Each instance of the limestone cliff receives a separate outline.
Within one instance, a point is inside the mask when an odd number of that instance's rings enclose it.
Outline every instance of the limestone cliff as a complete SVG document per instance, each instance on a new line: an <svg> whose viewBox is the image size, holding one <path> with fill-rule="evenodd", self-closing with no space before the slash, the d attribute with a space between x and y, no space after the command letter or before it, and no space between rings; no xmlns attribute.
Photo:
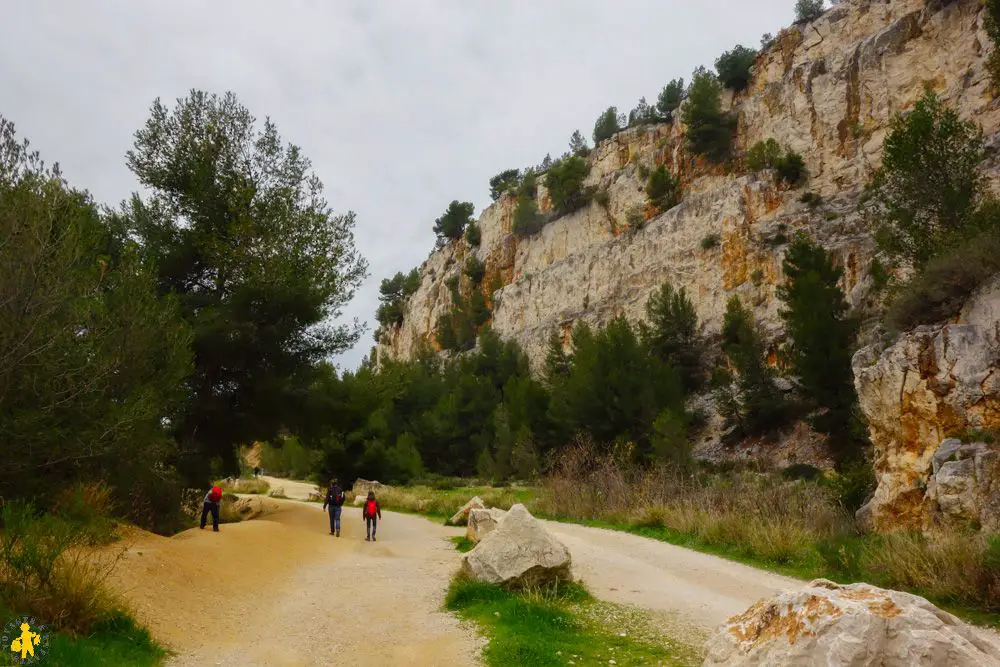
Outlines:
<svg viewBox="0 0 1000 667"><path fill-rule="evenodd" d="M403 324L383 336L379 354L408 359L421 341L433 343L436 320L452 306L446 279L460 274L466 255L474 252L487 266L485 285L502 285L494 295L493 326L501 335L519 340L535 365L541 361L551 330L567 332L578 319L600 325L619 313L637 319L650 293L666 280L689 291L708 333L718 331L727 298L736 293L753 305L764 327L778 333L776 294L785 239L803 229L829 247L845 268L845 285L852 305L860 305L865 296L872 243L854 208L870 167L877 164L889 117L911 106L928 84L949 103L993 133L1000 117L988 91L983 64L986 43L978 0L927 3L923 0L854 0L839 4L813 23L788 27L758 60L750 89L729 102L739 118L738 143L743 148L772 137L804 155L811 176L804 189L789 190L778 184L772 173L728 174L686 154L680 123L630 129L597 146L588 158L593 168L585 184L606 188L610 198L606 209L595 203L546 225L539 234L521 240L511 233L514 199L505 196L481 214L482 245L469 249L463 240L438 250L420 267L422 285L409 301ZM681 178L685 189L682 204L647 221L641 229L630 229L625 218L634 207L648 212L639 170L664 163ZM805 189L821 194L825 203L814 209L798 201ZM550 208L544 189L540 188L539 208ZM720 242L712 248L702 240L717 234Z"/></svg>
<svg viewBox="0 0 1000 667"><path fill-rule="evenodd" d="M462 240L435 251L420 268L421 286L407 304L404 323L382 336L380 358L410 358L420 343L434 344L435 323L452 308L447 278L460 274L467 254L474 253L485 262L492 307L492 326L497 332L520 343L536 366L543 361L550 332L561 332L565 340L577 320L599 325L620 314L638 320L649 295L665 281L688 290L707 334L718 333L727 300L736 293L753 308L760 323L771 335L780 336L776 290L787 239L801 229L828 247L845 269L844 288L853 307L866 304L873 241L857 212L858 199L871 170L879 165L882 142L892 116L911 107L928 85L964 117L979 123L993 142L1000 124L1000 107L993 99L983 64L989 48L980 0L845 0L813 22L782 30L772 47L758 57L750 89L725 102L738 117L738 147L743 150L770 137L804 155L811 177L802 189L788 189L769 171L747 174L714 167L684 152L684 129L679 122L626 130L597 146L588 158L592 168L585 184L608 191L607 207L597 203L551 222L533 237L519 238L511 233L514 199L506 196L485 210L480 219L482 245L472 249ZM914 446L922 466L934 438L917 441L907 435L882 437L879 425L872 426L882 480L909 476L909 456L897 448ZM681 204L661 214L647 206L640 172L664 163L679 177L685 190ZM891 423L894 403L868 403L869 417L881 411ZM643 211L647 219L638 229L629 226L629 211ZM806 190L821 195L822 204L810 206L800 200ZM539 192L539 208L551 208L543 186Z"/></svg>

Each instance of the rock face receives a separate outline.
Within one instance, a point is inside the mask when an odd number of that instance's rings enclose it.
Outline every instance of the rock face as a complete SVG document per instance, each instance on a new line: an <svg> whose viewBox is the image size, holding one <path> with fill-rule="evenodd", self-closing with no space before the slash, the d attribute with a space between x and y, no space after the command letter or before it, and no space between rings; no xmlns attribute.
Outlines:
<svg viewBox="0 0 1000 667"><path fill-rule="evenodd" d="M476 496L471 499L454 515L450 518L448 523L455 526L466 525L470 512L474 509L483 509L486 507L484 502L480 497Z"/></svg>
<svg viewBox="0 0 1000 667"><path fill-rule="evenodd" d="M496 529L506 515L506 511L498 509L491 508L489 509L473 509L468 513L467 531L466 535L467 539L473 542L479 542L489 533Z"/></svg>
<svg viewBox="0 0 1000 667"><path fill-rule="evenodd" d="M1000 454L994 446L981 442L965 444L956 439L946 439L932 456L932 468L926 494L927 516L931 523L956 523L980 527L991 532L1000 532Z"/></svg>
<svg viewBox="0 0 1000 667"><path fill-rule="evenodd" d="M875 448L875 467L879 486L872 500L858 512L863 523L877 530L901 526L915 528L927 525L932 505L926 501L932 475L938 477L935 492L938 504L944 499L945 513L973 517L982 511L968 504L981 502L984 492L958 488L969 483L970 475L983 475L974 485L992 487L992 473L987 475L986 464L993 461L992 448L982 445L977 453L934 469L933 457L947 436L969 429L992 429L1000 426L1000 280L995 280L970 299L955 323L920 327L908 333L886 349L871 347L860 350L853 359L855 384Z"/></svg>
<svg viewBox="0 0 1000 667"><path fill-rule="evenodd" d="M474 549L464 555L462 561L462 573L481 581L517 587L533 586L571 579L571 557L567 548L547 531L528 511L522 504L515 504L495 529L488 533Z"/></svg>
<svg viewBox="0 0 1000 667"><path fill-rule="evenodd" d="M845 270L844 285L852 306L864 303L870 281L867 273L874 246L855 210L870 167L877 166L890 117L912 106L927 84L964 117L977 121L990 137L1000 128L1000 107L992 103L984 61L988 52L980 0L845 0L814 22L788 27L758 59L749 90L725 101L739 118L738 145L743 149L770 137L802 154L811 175L805 188L791 190L775 181L774 173L730 174L684 152L684 129L679 122L629 129L598 145L588 158L592 170L584 183L607 191L607 207L595 203L546 225L538 234L522 239L510 233L515 200L507 195L485 210L478 221L483 241L474 249L461 240L435 251L420 268L421 286L406 304L403 324L382 335L378 358L412 358L420 344L434 345L436 320L452 308L447 279L460 275L468 254L475 254L486 265L484 288L496 333L519 341L536 368L542 364L550 332L560 332L565 343L577 320L600 326L619 314L639 320L648 296L665 281L687 289L706 332L718 332L727 300L736 293L753 308L764 329L774 336L780 332L776 294L786 242L798 231L805 231L828 248ZM683 203L661 214L647 204L643 172L663 163L682 180ZM799 200L806 189L822 196L823 204L811 208ZM640 212L647 219L640 230L629 226L629 212ZM552 208L544 187L537 194L542 212ZM469 294L473 286L462 276L462 291Z"/></svg>
<svg viewBox="0 0 1000 667"><path fill-rule="evenodd" d="M726 667L789 665L803 666L898 667L983 667L1000 665L1000 644L993 638L972 628L918 596L861 584L843 586L824 580L815 580L801 590L784 592L771 599L759 602L744 613L728 620L707 643L704 665Z"/></svg>

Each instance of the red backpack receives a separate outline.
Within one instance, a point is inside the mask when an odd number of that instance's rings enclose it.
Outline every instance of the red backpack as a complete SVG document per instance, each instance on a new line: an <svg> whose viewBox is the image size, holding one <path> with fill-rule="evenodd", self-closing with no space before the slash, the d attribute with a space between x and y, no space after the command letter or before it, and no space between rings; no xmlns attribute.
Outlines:
<svg viewBox="0 0 1000 667"><path fill-rule="evenodd" d="M377 503L375 499L367 500L366 505L365 514L366 518L372 518L376 517L377 513Z"/></svg>
<svg viewBox="0 0 1000 667"><path fill-rule="evenodd" d="M218 486L214 486L211 490L209 496L210 501L217 503L221 500L222 496L222 489Z"/></svg>

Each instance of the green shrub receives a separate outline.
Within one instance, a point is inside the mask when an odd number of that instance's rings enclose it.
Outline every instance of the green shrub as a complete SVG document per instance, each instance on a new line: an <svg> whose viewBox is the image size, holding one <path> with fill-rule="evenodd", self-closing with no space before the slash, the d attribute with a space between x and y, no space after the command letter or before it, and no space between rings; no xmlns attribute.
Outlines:
<svg viewBox="0 0 1000 667"><path fill-rule="evenodd" d="M687 102L682 111L683 121L687 128L687 139L688 149L693 153L703 155L713 162L724 162L730 155L733 132L735 128L735 119L723 112L720 99L720 85L718 79L704 68L699 68L694 74L687 98Z"/></svg>
<svg viewBox="0 0 1000 667"><path fill-rule="evenodd" d="M492 201L498 201L504 193L513 192L519 187L521 181L521 174L519 169L508 169L491 178L489 182Z"/></svg>
<svg viewBox="0 0 1000 667"><path fill-rule="evenodd" d="M680 199L680 183L664 165L660 165L651 172L646 187L646 193L650 200L661 212L668 210L677 204Z"/></svg>
<svg viewBox="0 0 1000 667"><path fill-rule="evenodd" d="M918 325L945 321L958 314L968 298L988 279L1000 272L1000 237L993 233L985 233L964 243L929 261L923 269L902 287L891 301L886 316L886 323L889 328L898 332L907 331Z"/></svg>
<svg viewBox="0 0 1000 667"><path fill-rule="evenodd" d="M797 0L795 7L796 22L807 22L812 21L820 17L824 11L824 0Z"/></svg>
<svg viewBox="0 0 1000 667"><path fill-rule="evenodd" d="M1000 47L1000 0L985 0L985 18L984 27L993 47L990 51L986 61L986 68L989 74L994 90L1000 89Z"/></svg>
<svg viewBox="0 0 1000 667"><path fill-rule="evenodd" d="M802 194L799 201L814 209L822 204L823 200L822 196L817 193L811 191L807 191Z"/></svg>
<svg viewBox="0 0 1000 667"><path fill-rule="evenodd" d="M821 469L809 464L797 463L786 467L781 472L782 477L789 480L799 480L814 481L823 477L823 473Z"/></svg>
<svg viewBox="0 0 1000 667"><path fill-rule="evenodd" d="M807 175L807 170L802 156L789 148L779 161L776 166L779 178L783 181L792 186L796 186L802 183L805 179Z"/></svg>
<svg viewBox="0 0 1000 667"><path fill-rule="evenodd" d="M465 235L465 239L468 244L473 247L478 247L481 242L481 231L479 226L474 223L470 223L466 229Z"/></svg>
<svg viewBox="0 0 1000 667"><path fill-rule="evenodd" d="M616 107L611 106L599 116L595 124L593 132L593 139L596 145L602 141L610 138L623 129L623 125L625 125L625 118L619 115Z"/></svg>
<svg viewBox="0 0 1000 667"><path fill-rule="evenodd" d="M626 214L626 222L630 229L636 229L634 230L642 229L646 222L642 207L637 206L630 209Z"/></svg>
<svg viewBox="0 0 1000 667"><path fill-rule="evenodd" d="M631 110L628 116L627 126L631 127L654 123L659 120L655 107L649 105L646 101L645 97L641 97L636 107Z"/></svg>
<svg viewBox="0 0 1000 667"><path fill-rule="evenodd" d="M764 169L774 168L781 159L781 148L778 142L772 138L763 141L759 141L747 151L744 162L745 166L748 171L760 171Z"/></svg>
<svg viewBox="0 0 1000 667"><path fill-rule="evenodd" d="M859 460L843 465L835 476L825 478L824 483L832 489L839 504L848 512L853 515L874 493L877 483L873 467L870 461Z"/></svg>
<svg viewBox="0 0 1000 667"><path fill-rule="evenodd" d="M470 202L459 202L455 199L449 205L444 214L435 221L434 232L438 237L439 242L458 239L462 237L467 225L473 222L472 216L475 210L474 204Z"/></svg>
<svg viewBox="0 0 1000 667"><path fill-rule="evenodd" d="M585 157L589 154L590 150L585 138L579 130L575 130L571 136L569 143L569 151L572 156ZM551 167L551 163L547 166Z"/></svg>
<svg viewBox="0 0 1000 667"><path fill-rule="evenodd" d="M519 194L513 217L512 228L513 233L522 238L530 236L539 232L545 223L545 219L539 211L534 197L524 194Z"/></svg>
<svg viewBox="0 0 1000 667"><path fill-rule="evenodd" d="M717 59L715 64L719 79L723 86L736 92L740 92L747 88L751 79L751 71L757 56L757 50L738 45L731 50L724 53Z"/></svg>
<svg viewBox="0 0 1000 667"><path fill-rule="evenodd" d="M656 109L662 118L672 121L674 113L684 99L685 89L683 78L678 78L670 81L662 90L659 95L657 100Z"/></svg>
<svg viewBox="0 0 1000 667"><path fill-rule="evenodd" d="M708 233L700 242L700 246L702 250L707 251L719 246L721 241L721 236L717 233Z"/></svg>
<svg viewBox="0 0 1000 667"><path fill-rule="evenodd" d="M464 271L474 286L480 285L485 276L486 270L485 264L474 255L472 255L467 259Z"/></svg>
<svg viewBox="0 0 1000 667"><path fill-rule="evenodd" d="M545 183L554 209L558 214L563 215L570 213L589 203L583 192L583 182L590 170L589 164L583 158L572 156L555 163L547 174Z"/></svg>

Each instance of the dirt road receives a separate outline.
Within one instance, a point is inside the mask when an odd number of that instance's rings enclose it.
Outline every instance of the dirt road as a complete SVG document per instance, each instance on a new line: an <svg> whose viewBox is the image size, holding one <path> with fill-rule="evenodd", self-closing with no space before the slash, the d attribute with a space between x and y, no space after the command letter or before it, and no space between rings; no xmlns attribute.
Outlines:
<svg viewBox="0 0 1000 667"><path fill-rule="evenodd" d="M377 543L365 542L360 510L344 507L341 538L328 535L328 520L318 504L268 499L271 512L253 521L222 526L220 533L192 529L171 538L143 535L130 548L116 574L115 582L156 637L178 653L167 665L178 667L214 665L235 666L300 666L336 663L354 665L474 665L482 645L473 628L463 627L453 616L441 611L445 589L460 557L446 537L462 533L414 516L386 513Z"/></svg>
<svg viewBox="0 0 1000 667"><path fill-rule="evenodd" d="M223 526L220 533L192 529L169 539L143 534L128 551L115 580L154 635L178 653L168 664L180 667L210 665L318 665L333 661L355 665L475 665L483 642L473 630L441 610L445 588L461 557L446 538L463 533L419 517L386 512L378 543L366 543L359 509L344 507L342 538L327 535L328 521L319 504L265 498L266 514L254 521ZM696 645L720 622L779 590L802 583L711 556L628 534L567 524L547 523L548 528L567 544L572 554L575 572L599 598L653 610L676 638ZM310 484L271 480L290 497L304 498L315 489Z"/></svg>

